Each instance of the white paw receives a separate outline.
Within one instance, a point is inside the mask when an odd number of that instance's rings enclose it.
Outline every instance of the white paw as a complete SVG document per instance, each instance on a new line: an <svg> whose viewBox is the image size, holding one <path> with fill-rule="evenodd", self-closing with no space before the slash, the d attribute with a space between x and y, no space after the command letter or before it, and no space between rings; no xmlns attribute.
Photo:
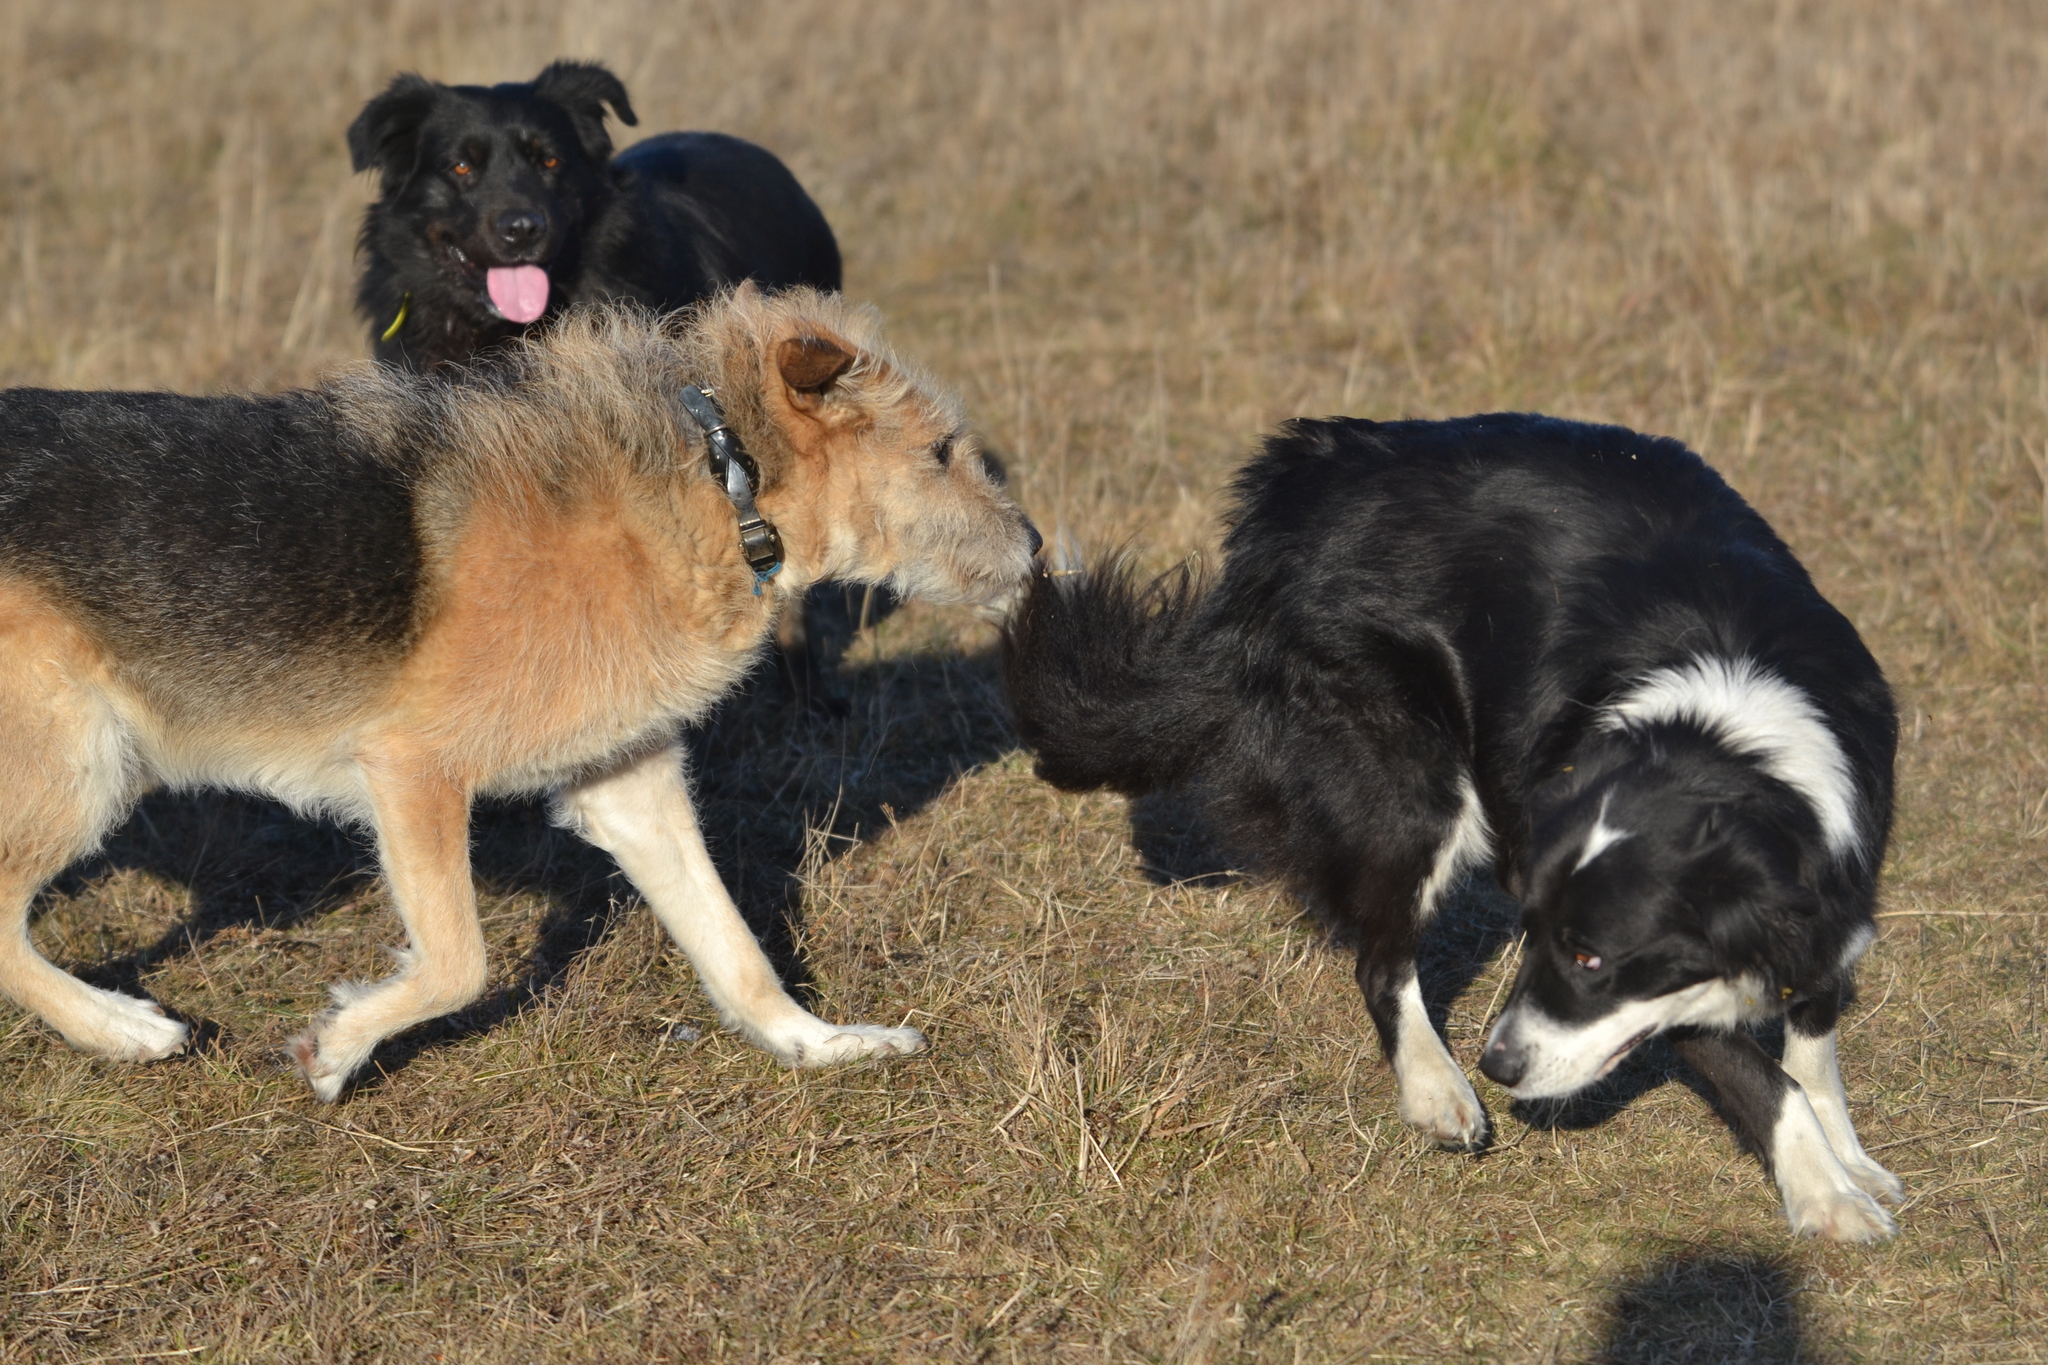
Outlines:
<svg viewBox="0 0 2048 1365"><path fill-rule="evenodd" d="M915 1029L862 1024L830 1025L819 1021L819 1031L813 1036L785 1041L782 1046L770 1049L784 1064L796 1068L817 1068L866 1058L906 1055L921 1051L927 1045L923 1035Z"/></svg>
<svg viewBox="0 0 2048 1365"><path fill-rule="evenodd" d="M336 1103L349 1078L361 1064L364 1058L340 1059L321 1051L318 1025L313 1029L299 1035L287 1045L288 1055L309 1085L317 1099L324 1103Z"/></svg>
<svg viewBox="0 0 2048 1365"><path fill-rule="evenodd" d="M1860 1189L1880 1201L1894 1205L1901 1203L1904 1195L1904 1187L1898 1178L1863 1154L1859 1153L1842 1161L1846 1172Z"/></svg>
<svg viewBox="0 0 2048 1365"><path fill-rule="evenodd" d="M1489 1132L1488 1118L1468 1079L1459 1071L1447 1065L1440 1068L1417 1068L1399 1084L1399 1111L1403 1120L1443 1147L1458 1150L1475 1150L1485 1145Z"/></svg>
<svg viewBox="0 0 2048 1365"><path fill-rule="evenodd" d="M167 1017L156 1002L90 987L99 1012L82 1028L65 1031L66 1040L80 1049L119 1060L144 1061L160 1059L183 1051L189 1039L188 1026Z"/></svg>
<svg viewBox="0 0 2048 1365"><path fill-rule="evenodd" d="M1787 1198L1786 1213L1795 1233L1823 1237L1834 1241L1864 1243L1889 1239L1897 1229L1891 1216L1861 1189L1845 1188Z"/></svg>

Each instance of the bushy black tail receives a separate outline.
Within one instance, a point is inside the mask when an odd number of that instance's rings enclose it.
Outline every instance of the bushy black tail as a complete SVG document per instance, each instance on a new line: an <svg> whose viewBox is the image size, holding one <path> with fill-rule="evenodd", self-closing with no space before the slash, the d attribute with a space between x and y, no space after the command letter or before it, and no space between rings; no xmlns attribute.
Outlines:
<svg viewBox="0 0 2048 1365"><path fill-rule="evenodd" d="M1207 730L1187 640L1200 590L1185 570L1139 587L1126 568L1111 566L1085 572L1041 574L1004 634L1004 674L1018 734L1037 755L1036 772L1044 779L1068 791L1107 788L1136 796L1187 775L1205 750Z"/></svg>

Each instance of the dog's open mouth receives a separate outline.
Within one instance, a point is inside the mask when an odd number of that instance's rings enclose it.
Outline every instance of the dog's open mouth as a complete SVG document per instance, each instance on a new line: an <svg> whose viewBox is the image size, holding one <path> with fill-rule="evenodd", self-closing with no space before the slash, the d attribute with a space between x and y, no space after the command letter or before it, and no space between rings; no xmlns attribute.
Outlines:
<svg viewBox="0 0 2048 1365"><path fill-rule="evenodd" d="M450 263L458 274L473 285L481 278L484 288L486 306L500 317L521 325L535 321L545 312L551 292L551 282L543 266L532 263L483 267L456 243L447 242L445 248Z"/></svg>
<svg viewBox="0 0 2048 1365"><path fill-rule="evenodd" d="M1594 1080L1605 1078L1641 1043L1657 1030L1652 1026L1643 1029L1631 1037L1606 1059L1595 1074Z"/></svg>

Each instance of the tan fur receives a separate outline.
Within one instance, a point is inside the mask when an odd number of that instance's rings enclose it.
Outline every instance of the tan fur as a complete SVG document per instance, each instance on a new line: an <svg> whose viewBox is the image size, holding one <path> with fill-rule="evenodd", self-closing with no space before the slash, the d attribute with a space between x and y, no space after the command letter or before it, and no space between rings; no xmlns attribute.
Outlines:
<svg viewBox="0 0 2048 1365"><path fill-rule="evenodd" d="M476 794L555 790L563 819L615 854L692 960L726 1019L793 1066L916 1048L914 1030L824 1024L790 1001L735 911L701 844L673 737L743 676L781 610L822 577L889 582L911 594L1001 610L1029 574L1032 532L966 443L956 399L887 351L872 311L806 290L770 297L745 287L680 319L603 309L572 316L504 361L450 386L365 367L327 388L346 425L371 447L419 453L415 521L426 564L410 641L394 658L300 653L273 661L269 685L238 693L169 650L138 660L90 638L49 595L0 576L0 776L15 797L0 826L0 991L47 1019L77 1045L119 1056L158 1056L182 1046L185 1032L145 1002L94 991L41 960L27 941L26 907L38 886L97 841L148 784L226 783L370 824L410 942L399 973L373 985L336 988L336 1005L292 1049L318 1095L331 1100L384 1037L476 998L486 971L467 858L468 805ZM786 566L760 590L739 549L735 508L706 468L703 438L672 396L684 381L708 382L763 471L759 506L784 537ZM943 466L933 452L950 437L954 454Z"/></svg>

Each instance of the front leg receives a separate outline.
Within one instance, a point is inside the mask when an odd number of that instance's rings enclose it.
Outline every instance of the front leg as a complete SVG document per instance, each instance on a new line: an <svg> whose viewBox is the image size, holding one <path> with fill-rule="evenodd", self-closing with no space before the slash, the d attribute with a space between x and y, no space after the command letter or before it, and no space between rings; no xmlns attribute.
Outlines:
<svg viewBox="0 0 2048 1365"><path fill-rule="evenodd" d="M809 1013L790 998L728 894L707 851L683 777L683 759L678 749L666 748L563 792L558 803L566 822L616 859L693 965L721 1018L786 1065L805 1068L865 1057L912 1053L925 1045L916 1029L866 1025L832 1025Z"/></svg>
<svg viewBox="0 0 2048 1365"><path fill-rule="evenodd" d="M1760 1048L1749 1032L1737 1031L1672 1036L1678 1052L1712 1085L1739 1132L1763 1153L1778 1184L1792 1230L1850 1242L1885 1240L1896 1231L1892 1218L1858 1185L1840 1159L1804 1089Z"/></svg>
<svg viewBox="0 0 2048 1365"><path fill-rule="evenodd" d="M475 1000L485 986L485 947L476 909L468 846L469 793L451 779L407 755L388 753L363 761L363 773L370 795L380 859L408 938L400 971L378 983L344 983L331 988L335 1005L289 1047L318 1098L330 1103L382 1040L414 1025L449 1013Z"/></svg>
<svg viewBox="0 0 2048 1365"><path fill-rule="evenodd" d="M1471 1084L1435 1030L1422 999L1411 937L1402 944L1362 944L1355 975L1396 1077L1401 1118L1446 1149L1475 1151L1485 1146L1490 1132L1487 1115Z"/></svg>
<svg viewBox="0 0 2048 1365"><path fill-rule="evenodd" d="M1830 990L1820 999L1802 1002L1788 1011L1782 1068L1804 1089L1827 1140L1852 1180L1867 1193L1888 1203L1898 1204L1903 1196L1902 1182L1865 1153L1850 1118L1837 1055L1836 1021L1839 1009L1839 994Z"/></svg>

